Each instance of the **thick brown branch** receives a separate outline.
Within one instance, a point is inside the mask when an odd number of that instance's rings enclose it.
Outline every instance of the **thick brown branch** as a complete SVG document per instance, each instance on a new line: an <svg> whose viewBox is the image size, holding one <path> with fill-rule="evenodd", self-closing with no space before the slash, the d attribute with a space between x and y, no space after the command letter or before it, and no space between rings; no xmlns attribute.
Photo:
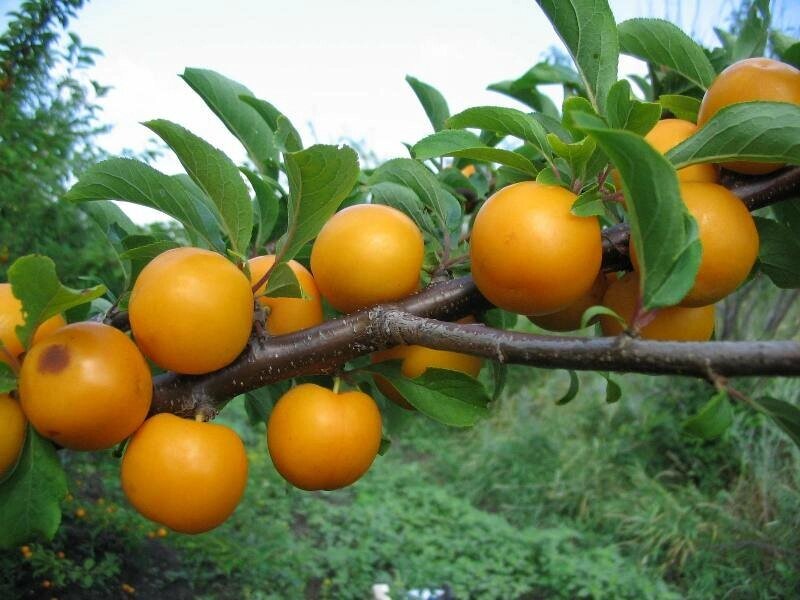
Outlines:
<svg viewBox="0 0 800 600"><path fill-rule="evenodd" d="M743 342L677 343L644 341L627 338L577 338L534 335L502 331L479 325L447 323L486 308L488 304L475 287L469 276L435 285L395 305L363 310L302 332L261 340L253 339L244 352L234 363L219 371L202 376L161 375L156 381L153 412L172 412L190 417L199 407L219 405L231 397L265 385L296 376L334 372L348 360L402 343L419 344L438 349L466 352L499 361L542 367L685 375L708 378L713 374L728 376L769 375L800 376L800 344L792 342Z"/></svg>

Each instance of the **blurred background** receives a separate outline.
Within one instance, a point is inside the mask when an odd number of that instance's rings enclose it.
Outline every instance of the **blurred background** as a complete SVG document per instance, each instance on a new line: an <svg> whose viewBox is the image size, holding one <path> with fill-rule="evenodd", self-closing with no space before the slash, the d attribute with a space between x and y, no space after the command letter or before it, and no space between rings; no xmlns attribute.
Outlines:
<svg viewBox="0 0 800 600"><path fill-rule="evenodd" d="M393 445L357 486L333 493L304 493L290 487L276 474L266 453L263 424L250 425L241 402L233 401L220 418L238 430L250 449L251 475L245 499L231 520L214 532L194 537L175 535L142 519L127 506L118 484L118 461L110 454L64 453L72 490L64 505L65 521L54 542L0 554L0 598L370 598L374 584L389 584L391 597L524 598L800 598L800 453L778 429L751 412L737 412L734 426L719 440L705 443L685 436L680 424L709 398L705 384L682 379L620 376L623 400L607 406L602 377L585 373L580 396L564 408L553 405L570 384L566 373L512 367L506 390L489 419L470 431L452 430L390 405L384 410ZM241 82L286 113L308 142L351 143L367 165L406 154L402 142L415 142L429 133L429 123L404 78L410 74L442 90L453 112L484 103L524 108L512 99L486 89L489 84L518 77L538 61L563 57L563 48L535 2L517 0L292 2L230 0L226 2L0 1L0 60L23 63L18 80L0 79L0 278L13 257L36 250L56 258L62 279L76 286L120 276L99 230L76 209L54 203L84 167L107 155L124 154L144 159L167 173L178 172L179 162L154 142L140 122L157 117L177 121L242 162L243 150L178 75L186 67L210 68ZM799 338L800 320L796 291L779 291L757 276L723 303L716 337L746 339ZM749 4L731 0L665 1L611 1L618 22L638 15L668 18L705 45L718 45L713 27L737 29ZM800 398L798 381L752 379L738 387L791 400ZM773 26L796 35L800 27L800 3L796 0L773 1ZM153 210L124 207L143 229L171 230L174 226ZM645 73L643 64L623 56L619 75ZM552 86L552 98L560 104L561 88Z"/></svg>

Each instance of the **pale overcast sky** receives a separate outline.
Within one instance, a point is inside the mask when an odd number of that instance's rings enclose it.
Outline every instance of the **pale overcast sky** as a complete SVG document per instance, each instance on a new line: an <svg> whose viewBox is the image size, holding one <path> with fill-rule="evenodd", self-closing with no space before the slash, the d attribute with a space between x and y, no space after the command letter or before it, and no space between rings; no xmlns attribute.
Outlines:
<svg viewBox="0 0 800 600"><path fill-rule="evenodd" d="M90 75L114 89L104 101L104 120L114 127L101 143L113 153L125 147L140 151L152 134L138 123L158 117L176 121L241 161L245 157L242 148L191 89L177 75L187 66L213 69L248 86L256 96L269 100L286 113L303 135L305 142L335 143L345 138L361 141L381 158L407 155L401 142L414 142L431 132L427 119L404 78L408 73L439 88L454 113L470 106L489 104L522 107L514 101L484 88L490 83L517 77L535 63L549 46L561 44L546 19L533 0L341 0L334 2L323 0L233 0L211 2L183 0L94 0L87 3L70 27L88 44L99 47L104 53ZM617 22L636 16L665 16L713 44L713 29L729 11L733 0L705 0L679 3L659 0L611 1ZM176 160L168 154L155 165L168 173L181 170ZM641 71L635 60L622 58L620 75ZM778 10L793 15L800 0L779 0ZM138 221L159 218L158 213L137 209L131 212ZM0 0L3 14L19 3Z"/></svg>

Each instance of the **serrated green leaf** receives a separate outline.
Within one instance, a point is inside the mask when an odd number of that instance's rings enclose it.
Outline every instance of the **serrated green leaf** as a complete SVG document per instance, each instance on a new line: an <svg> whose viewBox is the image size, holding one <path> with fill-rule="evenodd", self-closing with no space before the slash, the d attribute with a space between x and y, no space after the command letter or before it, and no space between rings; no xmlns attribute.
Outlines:
<svg viewBox="0 0 800 600"><path fill-rule="evenodd" d="M201 138L181 126L166 120L154 120L143 123L151 130L159 136L175 153L188 174L213 202L217 210L222 228L229 239L232 249L239 254L245 254L251 238L253 226L253 212L250 197L236 165L222 152Z"/></svg>
<svg viewBox="0 0 800 600"><path fill-rule="evenodd" d="M302 139L299 133L292 124L288 117L279 110L272 104L264 100L246 94L238 96L241 101L253 108L270 129L274 137L274 142L277 148L283 152L295 152L303 149Z"/></svg>
<svg viewBox="0 0 800 600"><path fill-rule="evenodd" d="M771 37L773 48L783 62L787 63L797 68L800 68L800 40L777 31L771 31Z"/></svg>
<svg viewBox="0 0 800 600"><path fill-rule="evenodd" d="M275 266L270 274L267 284L265 295L269 297L282 298L303 298L304 296L301 286L296 275L287 262L282 262Z"/></svg>
<svg viewBox="0 0 800 600"><path fill-rule="evenodd" d="M711 398L696 415L686 420L683 424L684 430L691 435L706 440L714 439L722 435L732 423L733 415L732 407L725 391L720 391Z"/></svg>
<svg viewBox="0 0 800 600"><path fill-rule="evenodd" d="M609 93L607 104L607 119L612 128L625 129L641 135L648 133L661 117L662 108L660 104L640 101L633 97L629 81L621 80L613 85Z"/></svg>
<svg viewBox="0 0 800 600"><path fill-rule="evenodd" d="M483 106L467 109L449 118L444 125L448 128L475 128L493 132L503 135L509 135L523 140L531 144L547 159L551 156L550 147L546 137L546 132L540 123L530 115L512 108Z"/></svg>
<svg viewBox="0 0 800 600"><path fill-rule="evenodd" d="M449 108L446 101L440 92L436 88L409 75L405 79L414 92L421 104L433 127L434 131L439 131L444 128L444 123L450 115Z"/></svg>
<svg viewBox="0 0 800 600"><path fill-rule="evenodd" d="M707 89L713 81L716 74L703 49L678 27L666 20L651 18L635 18L618 24L619 39L622 52L648 62L666 67L676 72L703 89Z"/></svg>
<svg viewBox="0 0 800 600"><path fill-rule="evenodd" d="M17 388L17 379L16 375L9 365L4 362L0 362L0 393L7 393ZM0 342L0 348L2 348L2 342Z"/></svg>
<svg viewBox="0 0 800 600"><path fill-rule="evenodd" d="M793 200L786 200L772 205L772 211L778 221L790 229L795 236L800 240L800 198Z"/></svg>
<svg viewBox="0 0 800 600"><path fill-rule="evenodd" d="M604 112L605 104L609 89L617 79L617 70L619 55L619 41L614 16L606 0L537 0L572 57L592 105L600 112Z"/></svg>
<svg viewBox="0 0 800 600"><path fill-rule="evenodd" d="M336 211L355 185L359 172L358 155L347 146L314 145L302 151L284 154L284 160L290 189L289 206L289 225L279 251L283 260L287 261L294 257L304 245L314 239L322 227Z"/></svg>
<svg viewBox="0 0 800 600"><path fill-rule="evenodd" d="M372 184L370 188L373 203L387 205L399 210L412 218L421 230L431 233L435 233L434 225L430 217L425 211L425 207L416 192L407 186L389 181Z"/></svg>
<svg viewBox="0 0 800 600"><path fill-rule="evenodd" d="M733 104L719 111L695 134L668 152L666 156L677 169L693 164L707 162L721 162L733 159L761 162L783 162L800 165L800 106L787 103L758 101Z"/></svg>
<svg viewBox="0 0 800 600"><path fill-rule="evenodd" d="M241 101L240 95L253 96L252 92L247 87L212 70L192 68L187 68L180 77L197 93L228 129L243 145L252 161L263 171L277 168L279 154L274 141L273 133L254 109Z"/></svg>
<svg viewBox="0 0 800 600"><path fill-rule="evenodd" d="M369 366L370 372L384 376L409 403L425 415L446 425L457 427L470 427L488 414L489 397L483 385L477 380L463 373L444 369L430 368L417 378L408 378L402 375L398 361L387 361Z"/></svg>
<svg viewBox="0 0 800 600"><path fill-rule="evenodd" d="M769 0L754 0L749 7L746 16L740 24L737 36L733 37L727 46L730 62L735 62L746 58L763 56L765 51L770 20Z"/></svg>
<svg viewBox="0 0 800 600"><path fill-rule="evenodd" d="M391 446L391 440L385 437L382 437L380 445L378 451L378 456L384 456L389 450Z"/></svg>
<svg viewBox="0 0 800 600"><path fill-rule="evenodd" d="M262 387L244 394L245 409L248 417L249 423L252 425L262 424L266 422L275 402L271 389L268 387Z"/></svg>
<svg viewBox="0 0 800 600"><path fill-rule="evenodd" d="M659 96L659 102L664 109L669 111L677 118L696 123L701 101L696 98L681 95L669 94Z"/></svg>
<svg viewBox="0 0 800 600"><path fill-rule="evenodd" d="M576 178L582 177L584 168L596 150L596 143L590 138L586 137L578 142L570 143L566 143L553 133L547 133L547 139L555 154L567 161L572 172Z"/></svg>
<svg viewBox="0 0 800 600"><path fill-rule="evenodd" d="M621 398L622 392L621 387L612 378L609 372L598 372L606 381L606 392L605 399L607 404L616 403Z"/></svg>
<svg viewBox="0 0 800 600"><path fill-rule="evenodd" d="M277 119L277 126L275 134L277 144L283 152L297 152L303 149L302 141L298 131L294 127L291 123L288 118L283 115L279 115Z"/></svg>
<svg viewBox="0 0 800 600"><path fill-rule="evenodd" d="M125 213L113 202L109 200L98 200L93 202L89 202L81 204L80 209L90 217L106 235L106 236L113 245L117 246L124 236L133 234L137 232L137 227Z"/></svg>
<svg viewBox="0 0 800 600"><path fill-rule="evenodd" d="M567 372L570 378L570 382L568 390L560 399L556 401L556 405L565 405L575 398L579 392L580 388L580 382L577 373L572 370L568 370Z"/></svg>
<svg viewBox="0 0 800 600"><path fill-rule="evenodd" d="M571 213L580 217L605 216L606 212L606 207L596 187L583 193L577 197L571 208Z"/></svg>
<svg viewBox="0 0 800 600"><path fill-rule="evenodd" d="M800 239L787 227L776 221L761 217L754 217L759 236L760 243L758 260L761 269L777 287L788 289L800 288Z"/></svg>
<svg viewBox="0 0 800 600"><path fill-rule="evenodd" d="M423 139L412 147L412 153L416 159L421 160L443 156L448 156L501 164L516 169L533 176L537 174L537 169L530 160L521 155L511 151L485 146L477 135L465 130L447 130L435 133Z"/></svg>
<svg viewBox="0 0 800 600"><path fill-rule="evenodd" d="M499 398L506 386L508 373L508 365L497 361L490 361L490 364L492 372L492 377L494 388L492 395L492 400L495 401Z"/></svg>
<svg viewBox="0 0 800 600"><path fill-rule="evenodd" d="M89 302L103 295L106 291L105 286L101 285L83 290L75 290L62 285L57 276L54 262L48 257L37 255L28 255L18 259L8 268L8 278L12 287L13 295L21 301L25 324L17 326L16 331L19 340L23 347L27 349L37 327L46 320L71 308Z"/></svg>
<svg viewBox="0 0 800 600"><path fill-rule="evenodd" d="M692 287L699 267L701 249L696 225L681 200L677 177L674 170L660 153L652 148L642 137L627 131L608 129L598 117L576 112L573 119L596 141L598 145L611 159L620 174L623 184L631 228L631 239L638 257L643 306L647 310L677 304Z"/></svg>
<svg viewBox="0 0 800 600"><path fill-rule="evenodd" d="M770 397L761 397L755 401L758 406L764 409L764 412L770 416L775 422L792 440L800 448L800 410L794 405L783 400Z"/></svg>
<svg viewBox="0 0 800 600"><path fill-rule="evenodd" d="M168 250L178 247L178 244L170 240L160 240L148 235L131 235L123 239L121 243L124 250L120 255L121 259L130 261L131 265L130 274L130 283L134 282L143 268L155 257Z"/></svg>
<svg viewBox="0 0 800 600"><path fill-rule="evenodd" d="M30 427L18 464L12 475L0 485L0 549L11 549L29 542L52 539L61 521L60 501L67 495L66 477L51 442L42 438Z"/></svg>
<svg viewBox="0 0 800 600"><path fill-rule="evenodd" d="M458 199L421 163L413 159L398 158L390 160L379 167L368 179L369 184L373 185L384 182L390 182L403 185L411 189L437 219L440 226L451 231L458 231L461 225L462 209Z"/></svg>
<svg viewBox="0 0 800 600"><path fill-rule="evenodd" d="M142 162L131 159L113 158L98 163L83 173L78 182L63 196L64 200L75 202L83 202L105 200L123 200L158 210L178 220L188 231L196 234L210 247L218 250L222 249L222 243L220 238L218 216L210 213L206 203L197 201L179 181L156 170Z"/></svg>
<svg viewBox="0 0 800 600"><path fill-rule="evenodd" d="M559 116L558 109L548 95L536 89L538 85L555 84L561 84L579 93L583 92L582 83L577 73L572 69L566 66L540 62L535 65L524 74L515 80L502 81L489 85L486 89L498 92L513 98L527 105L539 113L555 118Z"/></svg>
<svg viewBox="0 0 800 600"><path fill-rule="evenodd" d="M625 330L629 325L624 318L610 308L600 305L596 305L590 307L584 311L581 318L580 329L584 329L595 322L599 316L608 316L618 321Z"/></svg>
<svg viewBox="0 0 800 600"><path fill-rule="evenodd" d="M256 232L254 240L254 245L257 250L261 249L266 242L270 240L278 220L281 206L280 196L282 192L278 182L261 176L248 168L241 167L240 169L248 179L255 193L254 215L256 219Z"/></svg>

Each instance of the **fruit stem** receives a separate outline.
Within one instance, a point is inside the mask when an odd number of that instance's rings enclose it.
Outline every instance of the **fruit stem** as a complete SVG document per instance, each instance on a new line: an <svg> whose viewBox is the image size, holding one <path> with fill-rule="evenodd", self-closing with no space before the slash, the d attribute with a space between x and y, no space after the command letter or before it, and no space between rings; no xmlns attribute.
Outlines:
<svg viewBox="0 0 800 600"><path fill-rule="evenodd" d="M341 385L342 379L340 376L336 376L333 381L333 389L332 391L336 394L338 394Z"/></svg>

